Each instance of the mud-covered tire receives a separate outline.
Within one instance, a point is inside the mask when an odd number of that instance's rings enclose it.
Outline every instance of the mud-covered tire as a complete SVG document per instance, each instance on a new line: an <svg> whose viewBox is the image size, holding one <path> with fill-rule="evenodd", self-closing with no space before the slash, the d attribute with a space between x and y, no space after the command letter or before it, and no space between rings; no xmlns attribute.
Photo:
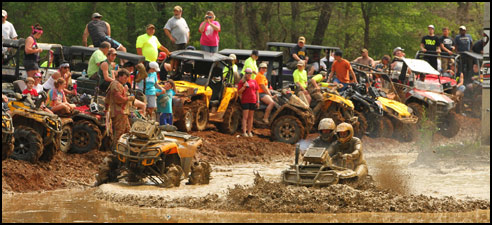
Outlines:
<svg viewBox="0 0 492 225"><path fill-rule="evenodd" d="M69 124L67 124L62 127L62 133L60 143L60 151L65 152L63 153L68 153L70 150L72 142L72 126Z"/></svg>
<svg viewBox="0 0 492 225"><path fill-rule="evenodd" d="M293 144L297 142L301 139L304 134L304 127L299 119L291 115L284 115L275 119L272 125L271 130L271 138L275 141L283 142L286 143Z"/></svg>
<svg viewBox="0 0 492 225"><path fill-rule="evenodd" d="M196 106L193 111L194 117L193 130L198 131L202 131L206 128L208 121L209 115L209 111L205 103L197 103Z"/></svg>
<svg viewBox="0 0 492 225"><path fill-rule="evenodd" d="M11 155L12 155L14 148L14 141L13 136L12 134L12 139L7 141L8 142L2 143L2 161L6 159Z"/></svg>
<svg viewBox="0 0 492 225"><path fill-rule="evenodd" d="M191 172L188 184L194 185L197 184L209 184L210 178L210 174L212 170L210 164L206 162L194 162L191 167Z"/></svg>
<svg viewBox="0 0 492 225"><path fill-rule="evenodd" d="M241 119L241 111L240 107L232 106L225 112L223 121L219 126L219 130L223 133L229 134L233 134L238 130Z"/></svg>
<svg viewBox="0 0 492 225"><path fill-rule="evenodd" d="M99 166L98 172L96 175L96 185L94 186L98 186L105 183L118 182L117 176L118 177L120 172L119 169L119 161L116 156L110 155L112 156L106 156L103 160L102 164L100 165Z"/></svg>
<svg viewBox="0 0 492 225"><path fill-rule="evenodd" d="M380 117L379 118L371 120L372 121L368 122L368 126L370 130L369 132L369 136L373 138L377 138L381 137L381 136L384 131L384 126L383 122Z"/></svg>
<svg viewBox="0 0 492 225"><path fill-rule="evenodd" d="M94 124L86 120L82 120L75 122L72 135L73 135L72 142L72 146L69 153L75 153L82 154L90 151L95 149L99 149L101 145L102 139L102 135L100 129Z"/></svg>
<svg viewBox="0 0 492 225"><path fill-rule="evenodd" d="M482 95L480 94L478 95L477 95L473 98L471 110L471 117L477 118L481 118L482 104Z"/></svg>
<svg viewBox="0 0 492 225"><path fill-rule="evenodd" d="M183 114L181 118L178 120L177 120L175 124L177 128L181 131L186 132L191 132L193 127L194 119L193 114L190 108L189 107L185 107L183 110Z"/></svg>
<svg viewBox="0 0 492 225"><path fill-rule="evenodd" d="M98 149L101 151L112 151L112 143L113 145L112 137L106 135L106 136L103 137L101 147Z"/></svg>
<svg viewBox="0 0 492 225"><path fill-rule="evenodd" d="M24 126L20 126L15 128L14 135L14 150L11 156L12 159L28 161L32 163L37 163L44 150L43 141L40 134L33 129L29 127Z"/></svg>
<svg viewBox="0 0 492 225"><path fill-rule="evenodd" d="M166 168L166 172L165 175L168 179L167 184L168 187L179 187L180 185L181 179L184 173L182 168L178 165L172 164Z"/></svg>
<svg viewBox="0 0 492 225"><path fill-rule="evenodd" d="M402 142L409 142L413 141L417 138L418 132L417 124L416 123L412 124L406 124L395 120L393 123L394 133L394 138Z"/></svg>
<svg viewBox="0 0 492 225"><path fill-rule="evenodd" d="M55 140L49 144L45 146L42 154L39 159L39 161L48 162L49 162L54 158L56 154L59 150L60 143L59 139L57 140Z"/></svg>
<svg viewBox="0 0 492 225"><path fill-rule="evenodd" d="M384 116L382 118L381 116L382 125L383 123L383 128L384 128L381 133L381 137L390 138L394 137L393 136L393 133L394 129L393 125L391 121L388 117Z"/></svg>
<svg viewBox="0 0 492 225"><path fill-rule="evenodd" d="M362 138L367 130L368 126L366 118L363 114L357 111L354 111L354 115L358 117L358 121L353 125L354 135L355 137Z"/></svg>
<svg viewBox="0 0 492 225"><path fill-rule="evenodd" d="M423 108L425 107L420 104L415 102L413 102L406 105L409 107L413 110L413 112L418 118L418 123L417 121L418 126L420 126L424 115L425 109Z"/></svg>
<svg viewBox="0 0 492 225"><path fill-rule="evenodd" d="M447 117L446 119L446 123L443 123L441 124L439 132L444 136L448 138L451 138L457 135L460 129L460 125L457 119L457 116L455 112L450 112Z"/></svg>

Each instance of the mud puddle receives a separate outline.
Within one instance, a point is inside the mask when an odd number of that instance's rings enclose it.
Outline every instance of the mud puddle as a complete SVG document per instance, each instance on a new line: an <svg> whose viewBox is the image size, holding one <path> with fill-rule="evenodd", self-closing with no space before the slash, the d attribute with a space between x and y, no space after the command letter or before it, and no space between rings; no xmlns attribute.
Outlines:
<svg viewBox="0 0 492 225"><path fill-rule="evenodd" d="M479 210L461 213L372 213L330 214L308 213L299 214L279 213L255 213L233 212L222 212L210 210L200 210L180 208L164 209L144 207L128 206L96 199L93 194L94 188L83 190L76 189L24 194L2 194L2 223L15 222L53 222L57 223L74 222L184 222L227 222L231 223L246 222L307 222L372 222L376 223L381 222L469 222L473 223L482 222L490 222L490 210Z"/></svg>

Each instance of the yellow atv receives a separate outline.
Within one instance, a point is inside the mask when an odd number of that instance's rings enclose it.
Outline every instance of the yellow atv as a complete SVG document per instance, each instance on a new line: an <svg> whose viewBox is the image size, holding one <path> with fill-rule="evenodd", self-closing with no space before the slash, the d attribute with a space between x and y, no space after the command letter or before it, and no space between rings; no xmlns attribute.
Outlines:
<svg viewBox="0 0 492 225"><path fill-rule="evenodd" d="M12 123L12 119L10 115L4 108L4 104L2 101L2 161L6 159L12 154L14 147L14 136L13 138L14 128Z"/></svg>
<svg viewBox="0 0 492 225"><path fill-rule="evenodd" d="M108 182L116 182L121 179L126 177L129 183L137 183L146 178L158 186L166 187L179 186L181 181L186 178L189 178L189 184L208 184L209 182L211 169L209 164L205 162L193 162L193 158L202 141L199 137L192 136L182 132L176 132L176 127L168 125L159 126L157 122L137 119L133 124L129 133L123 134L119 140L114 155L105 158L96 177L97 181L96 185Z"/></svg>
<svg viewBox="0 0 492 225"><path fill-rule="evenodd" d="M233 76L231 68L229 74L224 78L222 72L224 67L230 67L232 59L220 54L191 50L182 50L173 52L170 57L172 62L177 61L179 66L172 73L169 77L175 81L177 92L173 99L173 119L179 130L187 132L194 130L204 130L209 121L215 123L217 127L221 132L232 134L238 129L241 116L241 109L237 100L238 98L237 89L224 84L223 79L227 79L229 76Z"/></svg>
<svg viewBox="0 0 492 225"><path fill-rule="evenodd" d="M39 97L33 100L29 95L25 95L15 94L15 98L10 98L8 105L12 118L15 129L14 136L15 140L14 145L14 151L11 156L12 158L20 160L25 160L35 164L38 160L47 161L51 161L55 154L59 149L62 130L62 123L60 119L57 115L45 112L39 109L40 104L46 97L43 92Z"/></svg>

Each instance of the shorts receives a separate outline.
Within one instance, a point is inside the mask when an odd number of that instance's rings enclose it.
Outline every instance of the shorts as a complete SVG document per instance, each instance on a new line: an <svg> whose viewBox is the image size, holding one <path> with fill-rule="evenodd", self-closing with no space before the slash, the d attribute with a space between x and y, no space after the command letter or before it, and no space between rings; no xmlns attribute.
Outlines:
<svg viewBox="0 0 492 225"><path fill-rule="evenodd" d="M120 43L108 36L105 36L100 42L96 43L94 43L94 47L99 47L102 42L106 41L110 43L112 49L113 48L117 50L121 45L121 43Z"/></svg>
<svg viewBox="0 0 492 225"><path fill-rule="evenodd" d="M157 106L156 99L156 95L146 95L147 99L147 107L150 108L156 108Z"/></svg>
<svg viewBox="0 0 492 225"><path fill-rule="evenodd" d="M287 68L293 71L295 71L297 68L298 61L291 61L293 62L288 62L286 65ZM311 64L307 64L304 69L307 71L309 71L312 66Z"/></svg>
<svg viewBox="0 0 492 225"><path fill-rule="evenodd" d="M260 101L264 96L268 95L265 93L259 93L259 95Z"/></svg>
<svg viewBox="0 0 492 225"><path fill-rule="evenodd" d="M39 70L39 66L37 62L32 60L24 60L24 67L26 71Z"/></svg>
<svg viewBox="0 0 492 225"><path fill-rule="evenodd" d="M347 89L348 85L348 83L344 83L338 80L339 79L335 77L333 80L333 82L336 82L343 85L343 87L337 90L340 92L345 91L343 90Z"/></svg>
<svg viewBox="0 0 492 225"><path fill-rule="evenodd" d="M218 51L218 46L211 46L201 45L202 50L206 52L217 53Z"/></svg>
<svg viewBox="0 0 492 225"><path fill-rule="evenodd" d="M256 104L254 103L244 103L246 104L241 104L241 108L244 110L255 110L256 108Z"/></svg>

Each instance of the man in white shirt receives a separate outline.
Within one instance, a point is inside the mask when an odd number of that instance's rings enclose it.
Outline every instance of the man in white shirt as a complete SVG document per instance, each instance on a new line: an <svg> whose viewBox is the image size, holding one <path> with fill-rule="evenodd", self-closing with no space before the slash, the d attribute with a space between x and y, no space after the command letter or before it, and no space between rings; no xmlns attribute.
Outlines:
<svg viewBox="0 0 492 225"><path fill-rule="evenodd" d="M4 10L2 10L2 39L12 39L16 40L18 36L14 27L11 23L7 21L7 12ZM2 55L5 55L8 50L8 48L4 47L2 47Z"/></svg>
<svg viewBox="0 0 492 225"><path fill-rule="evenodd" d="M165 33L167 37L171 40L172 44L176 45L177 50L185 49L187 43L188 43L190 35L190 31L188 26L184 18L182 18L182 8L179 6L175 6L174 9L174 16L169 19L163 28Z"/></svg>

